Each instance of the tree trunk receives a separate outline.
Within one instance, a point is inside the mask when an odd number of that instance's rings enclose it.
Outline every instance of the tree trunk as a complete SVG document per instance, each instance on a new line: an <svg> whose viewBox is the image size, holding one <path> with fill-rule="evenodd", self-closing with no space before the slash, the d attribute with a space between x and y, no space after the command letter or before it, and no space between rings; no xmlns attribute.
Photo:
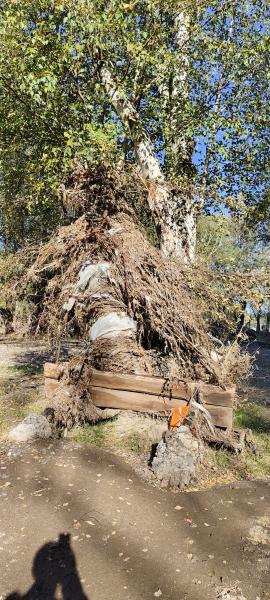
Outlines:
<svg viewBox="0 0 270 600"><path fill-rule="evenodd" d="M173 256L189 262L194 259L196 240L196 217L192 199L181 198L178 194L171 191L163 173L152 143L147 133L142 127L139 115L121 88L118 88L108 67L101 67L101 80L115 110L127 129L134 145L137 162L141 176L148 190L148 200L154 221L161 234L161 249L168 256Z"/></svg>
<svg viewBox="0 0 270 600"><path fill-rule="evenodd" d="M239 334L242 330L245 324L245 318L247 303L248 302L244 301L241 304L241 309L242 309L239 320L237 326L236 330L236 334Z"/></svg>
<svg viewBox="0 0 270 600"><path fill-rule="evenodd" d="M261 313L262 312L258 311L256 317L256 330L257 334L259 334L261 330L260 322L261 320Z"/></svg>

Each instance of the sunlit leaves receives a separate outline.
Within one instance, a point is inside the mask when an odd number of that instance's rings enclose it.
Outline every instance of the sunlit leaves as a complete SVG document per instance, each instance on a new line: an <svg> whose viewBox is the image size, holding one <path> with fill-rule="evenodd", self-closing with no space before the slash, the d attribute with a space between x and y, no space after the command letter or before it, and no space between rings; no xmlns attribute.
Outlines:
<svg viewBox="0 0 270 600"><path fill-rule="evenodd" d="M24 2L2 2L0 17L0 155L3 193L8 200L18 196L26 203L29 220L44 219L43 205L58 205L57 188L64 174L71 169L76 160L88 165L101 158L114 164L120 158L136 161L128 130L115 113L103 88L100 77L100 68L104 63L108 65L116 83L133 104L142 126L151 138L166 174L180 185L197 184L198 196L205 195L206 206L219 206L221 201L234 211L257 202L264 196L267 185L269 122L269 69L267 62L269 23L269 4L264 0L241 2L237 0L203 0L192 3L188 0L112 0L108 3L97 0L68 0L64 2L40 0L24 0ZM180 11L186 18L187 32L179 37L176 18ZM194 144L196 169L191 169L184 150L191 152Z"/></svg>

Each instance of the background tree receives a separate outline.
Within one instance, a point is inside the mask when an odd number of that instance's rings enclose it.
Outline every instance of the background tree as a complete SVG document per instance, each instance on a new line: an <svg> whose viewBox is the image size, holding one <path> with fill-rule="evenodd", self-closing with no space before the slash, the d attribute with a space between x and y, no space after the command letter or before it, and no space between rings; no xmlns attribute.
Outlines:
<svg viewBox="0 0 270 600"><path fill-rule="evenodd" d="M269 4L261 0L242 2L235 0L199 0L195 3L175 0L110 1L72 0L51 2L27 0L23 2L1 2L0 25L0 132L3 239L19 243L36 230L41 237L66 218L59 201L58 190L62 177L80 163L86 166L99 161L135 163L148 191L148 199L153 219L160 232L161 244L165 254L194 259L196 230L196 210L204 202L206 206L226 204L234 210L259 204L266 187L268 96L267 71L267 42L269 26ZM17 229L11 226L17 213L20 224Z"/></svg>
<svg viewBox="0 0 270 600"><path fill-rule="evenodd" d="M270 257L268 245L263 243L254 230L249 228L246 224L244 218L238 218L227 215L206 215L199 218L198 225L198 251L197 260L191 271L191 281L205 306L205 316L213 333L225 340L234 338L236 334L240 332L245 322L252 321L256 330L256 317L253 323L253 315L261 315L263 310L266 315L269 298L269 266Z"/></svg>

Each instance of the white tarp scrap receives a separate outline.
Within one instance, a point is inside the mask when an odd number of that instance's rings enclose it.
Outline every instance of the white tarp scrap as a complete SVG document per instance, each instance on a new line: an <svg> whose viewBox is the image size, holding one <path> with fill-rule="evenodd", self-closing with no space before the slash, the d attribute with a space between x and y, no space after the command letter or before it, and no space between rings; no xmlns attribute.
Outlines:
<svg viewBox="0 0 270 600"><path fill-rule="evenodd" d="M111 235L112 236L123 231L123 227L119 224L114 226L108 231L109 235Z"/></svg>
<svg viewBox="0 0 270 600"><path fill-rule="evenodd" d="M110 267L109 263L105 263L89 264L89 262L85 262L82 266L79 273L79 281L77 287L77 291L84 291L92 278L108 273Z"/></svg>
<svg viewBox="0 0 270 600"><path fill-rule="evenodd" d="M76 294L80 292L85 290L88 285L91 286L92 281L92 287L98 288L99 277L105 274L109 274L110 263L102 263L92 264L87 260L82 266L79 272L79 279L78 284L74 286L65 286L65 289L72 287L75 295L72 296L64 303L62 307L64 311L69 312L71 311L75 304L76 298Z"/></svg>
<svg viewBox="0 0 270 600"><path fill-rule="evenodd" d="M75 302L75 297L73 296L71 297L70 297L68 301L64 303L62 307L66 312L70 312L74 306Z"/></svg>
<svg viewBox="0 0 270 600"><path fill-rule="evenodd" d="M90 329L90 341L92 342L96 340L97 338L114 337L121 335L125 332L125 335L132 335L132 333L136 331L137 326L135 321L131 318L127 316L124 313L120 314L114 313L110 313L106 315L99 318Z"/></svg>
<svg viewBox="0 0 270 600"><path fill-rule="evenodd" d="M91 295L91 299L95 299L100 300L102 299L107 300L109 299L114 300L113 296L110 294L105 292L103 293L98 292L96 293Z"/></svg>

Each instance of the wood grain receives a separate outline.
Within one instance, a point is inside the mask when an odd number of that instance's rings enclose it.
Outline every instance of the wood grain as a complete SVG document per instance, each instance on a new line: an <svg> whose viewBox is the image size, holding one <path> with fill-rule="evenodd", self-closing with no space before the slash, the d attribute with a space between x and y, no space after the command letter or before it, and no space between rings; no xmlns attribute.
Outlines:
<svg viewBox="0 0 270 600"><path fill-rule="evenodd" d="M109 372L96 371L92 373L91 381L91 385L102 388L109 389L121 390L139 392L168 398L172 397L184 400L189 400L197 386L200 391L203 403L232 407L234 402L235 388L231 388L225 390L220 387L200 382L188 382L182 381L176 384L171 384L165 379L157 377L129 374L120 374Z"/></svg>
<svg viewBox="0 0 270 600"><path fill-rule="evenodd" d="M156 396L152 394L147 394L138 392L110 389L92 386L90 388L92 400L95 405L102 408L111 408L127 410L132 410L140 412L154 412L169 413L172 408L176 407L180 407L186 404L186 401L178 398L172 398ZM232 408L227 407L215 406L208 404L205 406L211 415L213 420L214 425L222 427L232 427L232 422L233 412Z"/></svg>
<svg viewBox="0 0 270 600"><path fill-rule="evenodd" d="M59 380L60 378L63 374L65 369L68 365L68 363L52 363L46 362L44 365L44 377L52 379Z"/></svg>

